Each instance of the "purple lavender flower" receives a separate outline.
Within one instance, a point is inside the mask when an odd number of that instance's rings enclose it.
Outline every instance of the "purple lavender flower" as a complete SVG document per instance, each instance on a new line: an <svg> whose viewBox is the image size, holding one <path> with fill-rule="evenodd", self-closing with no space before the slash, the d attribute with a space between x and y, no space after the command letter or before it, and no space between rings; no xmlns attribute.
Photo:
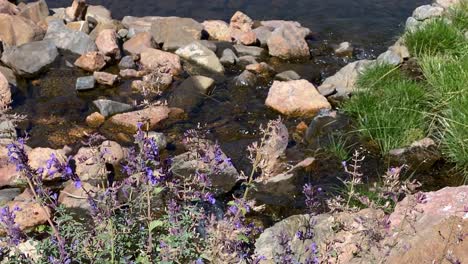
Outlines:
<svg viewBox="0 0 468 264"><path fill-rule="evenodd" d="M16 211L20 211L21 209L19 207L15 206L12 211L7 205L0 210L0 223L6 231L8 240L8 244L11 246L15 246L19 244L25 237L24 233L21 231L20 227L16 224L15 220L16 216L14 212Z"/></svg>

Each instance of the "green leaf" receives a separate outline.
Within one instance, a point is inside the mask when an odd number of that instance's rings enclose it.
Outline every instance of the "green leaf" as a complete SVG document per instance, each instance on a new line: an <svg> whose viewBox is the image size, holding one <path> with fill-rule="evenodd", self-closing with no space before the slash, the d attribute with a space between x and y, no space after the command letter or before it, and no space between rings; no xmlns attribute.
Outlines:
<svg viewBox="0 0 468 264"><path fill-rule="evenodd" d="M152 232L155 228L160 227L164 225L164 222L160 220L152 220L154 221L150 222L149 227L149 232Z"/></svg>
<svg viewBox="0 0 468 264"><path fill-rule="evenodd" d="M237 238L239 238L237 239L246 243L250 242L249 241L248 237L243 234L239 234Z"/></svg>

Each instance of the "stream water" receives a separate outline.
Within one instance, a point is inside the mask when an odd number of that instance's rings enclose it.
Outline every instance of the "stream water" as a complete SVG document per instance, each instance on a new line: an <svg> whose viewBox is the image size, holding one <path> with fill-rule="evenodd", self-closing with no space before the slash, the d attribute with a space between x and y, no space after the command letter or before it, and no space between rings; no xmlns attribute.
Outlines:
<svg viewBox="0 0 468 264"><path fill-rule="evenodd" d="M324 78L334 73L348 61L334 56L328 45L345 41L350 41L358 48L355 57L374 57L391 45L402 30L402 25L415 7L430 2L426 0L331 0L327 1L311 0L288 1L284 0L219 0L197 1L182 0L160 1L95 0L88 3L104 5L112 11L114 17L119 19L126 15L141 16L155 15L164 16L181 16L192 17L200 21L207 19L222 19L227 21L236 10L242 10L256 20L269 19L283 19L296 20L316 32L316 37L309 42L313 56L311 60L303 63L268 61L278 72L291 69L315 84L319 84ZM85 125L85 117L94 111L91 102L98 98L105 98L127 103L142 99L140 95L131 90L129 81L124 81L117 87L110 88L100 87L90 92L77 93L74 88L77 77L88 74L69 65L76 59L68 56L62 56L47 73L33 80L21 80L14 94L14 111L28 116L27 120L20 124L19 130L28 132L31 137L28 145L58 148L68 145L76 149L81 145L80 141L84 135L96 132ZM233 78L242 71L238 68L227 69L226 78L217 83L212 93L201 106L190 113L189 118L161 129L174 143L168 149L171 154L181 151L177 143L185 130L201 126L208 132L210 137L219 141L223 149L232 159L238 169L247 171L249 167L246 155L246 146L258 138L258 126L278 117L278 114L264 106L264 102L272 80L260 80L256 87L242 88L233 85ZM325 184L342 175L339 159L324 155L319 161L315 169L304 174L304 181L320 182ZM285 120L290 132L290 146L287 153L289 163L293 164L308 156L316 156L318 151L294 138L295 128L300 121L309 123L311 119L293 119L289 118ZM366 167L367 175L376 175L382 172L384 167L377 153L371 151L364 153L369 156ZM447 178L444 173L435 172L425 176L432 187L451 185L452 178ZM56 1L48 0L49 8L68 6L70 1L60 0ZM116 71L115 66L104 70Z"/></svg>

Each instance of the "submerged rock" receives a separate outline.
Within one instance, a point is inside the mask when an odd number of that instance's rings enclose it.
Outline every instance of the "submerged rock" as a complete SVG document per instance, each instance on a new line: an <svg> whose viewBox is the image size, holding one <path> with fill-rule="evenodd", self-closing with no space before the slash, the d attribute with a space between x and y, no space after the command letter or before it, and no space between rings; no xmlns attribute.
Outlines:
<svg viewBox="0 0 468 264"><path fill-rule="evenodd" d="M97 51L97 47L94 41L88 35L84 33L79 31L75 31L67 28L61 20L54 19L54 20L49 21L49 25L44 39L52 41L59 49L66 50L76 54L82 55L88 52Z"/></svg>
<svg viewBox="0 0 468 264"><path fill-rule="evenodd" d="M335 54L338 56L352 56L353 50L354 52L354 47L348 42L341 42L334 50Z"/></svg>
<svg viewBox="0 0 468 264"><path fill-rule="evenodd" d="M75 87L77 91L84 91L92 89L94 89L96 81L94 77L95 76L87 76L85 77L81 77L77 78Z"/></svg>
<svg viewBox="0 0 468 264"><path fill-rule="evenodd" d="M202 76L192 76L187 79L180 85L174 89L167 103L172 107L177 107L185 110L185 112L190 112L204 100L206 96L210 91L214 84L214 80L210 78Z"/></svg>
<svg viewBox="0 0 468 264"><path fill-rule="evenodd" d="M247 70L245 70L238 76L234 78L234 85L238 87L254 87L256 84L257 83L257 79L256 75Z"/></svg>
<svg viewBox="0 0 468 264"><path fill-rule="evenodd" d="M140 62L145 69L150 70L161 70L159 68L168 69L171 74L176 75L180 74L182 72L182 68L179 55L174 54L155 49L147 48L145 51L141 53L141 57Z"/></svg>
<svg viewBox="0 0 468 264"><path fill-rule="evenodd" d="M32 21L24 17L20 16L15 16L7 14L0 14L0 38L3 43L9 46L17 46L35 41L40 41L44 36L45 31Z"/></svg>
<svg viewBox="0 0 468 264"><path fill-rule="evenodd" d="M442 156L438 149L436 144L431 138L426 138L412 143L409 147L405 148L396 149L389 151L388 157L391 164L398 166L403 165L408 165L412 171L426 171L431 169L431 168Z"/></svg>
<svg viewBox="0 0 468 264"><path fill-rule="evenodd" d="M153 37L158 44L163 43L163 49L172 51L176 50L193 42L201 39L203 25L202 25L193 19L189 18L169 17L167 18L163 18L153 21L151 28L151 33Z"/></svg>
<svg viewBox="0 0 468 264"><path fill-rule="evenodd" d="M120 79L118 75L111 74L106 72L94 72L93 75L94 79L100 84L111 86L115 85Z"/></svg>
<svg viewBox="0 0 468 264"><path fill-rule="evenodd" d="M93 101L93 103L98 109L100 114L105 117L108 117L112 115L129 111L133 108L131 105L118 102L106 99L101 99Z"/></svg>
<svg viewBox="0 0 468 264"><path fill-rule="evenodd" d="M278 74L275 76L275 80L284 81L298 80L302 78L294 71L290 70L288 71L282 72Z"/></svg>
<svg viewBox="0 0 468 264"><path fill-rule="evenodd" d="M195 63L200 66L210 71L220 74L224 74L224 68L218 58L214 52L198 42L194 42L186 46L179 48L175 53L181 57L185 59Z"/></svg>
<svg viewBox="0 0 468 264"><path fill-rule="evenodd" d="M22 76L29 77L39 74L43 71L55 61L59 54L57 48L52 42L48 41L38 41L36 42L32 42L16 47L7 48L2 55L2 62L12 68L17 74Z"/></svg>
<svg viewBox="0 0 468 264"><path fill-rule="evenodd" d="M275 71L271 66L264 62L259 63L251 64L247 65L245 69L254 73L262 75L268 76L275 73Z"/></svg>
<svg viewBox="0 0 468 264"><path fill-rule="evenodd" d="M93 52L89 52L80 56L75 62L74 65L84 70L91 72L98 71L105 67L106 65L106 61L105 56L101 53L94 51Z"/></svg>
<svg viewBox="0 0 468 264"><path fill-rule="evenodd" d="M285 115L292 116L313 116L323 109L331 109L331 106L327 99L321 95L314 86L314 85L306 80L297 80L284 82L278 81L274 81L269 91L268 96L265 102L266 105L276 110Z"/></svg>

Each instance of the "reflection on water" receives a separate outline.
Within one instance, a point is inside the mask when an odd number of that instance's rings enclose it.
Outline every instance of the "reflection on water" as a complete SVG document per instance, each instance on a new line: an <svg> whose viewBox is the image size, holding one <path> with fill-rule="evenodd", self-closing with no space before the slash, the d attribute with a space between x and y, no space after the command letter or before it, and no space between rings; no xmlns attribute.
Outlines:
<svg viewBox="0 0 468 264"><path fill-rule="evenodd" d="M121 19L125 15L138 16L176 16L191 17L201 21L207 19L216 19L229 20L235 11L240 10L246 13L256 20L275 19L297 20L314 31L320 33L324 38L333 39L337 41L351 41L362 46L370 47L374 45L388 45L393 37L399 34L402 24L415 8L420 5L430 3L430 0L299 0L292 1L284 0L146 0L89 0L88 3L103 5L112 11L114 18ZM71 0L48 0L49 7L64 7L70 4Z"/></svg>

